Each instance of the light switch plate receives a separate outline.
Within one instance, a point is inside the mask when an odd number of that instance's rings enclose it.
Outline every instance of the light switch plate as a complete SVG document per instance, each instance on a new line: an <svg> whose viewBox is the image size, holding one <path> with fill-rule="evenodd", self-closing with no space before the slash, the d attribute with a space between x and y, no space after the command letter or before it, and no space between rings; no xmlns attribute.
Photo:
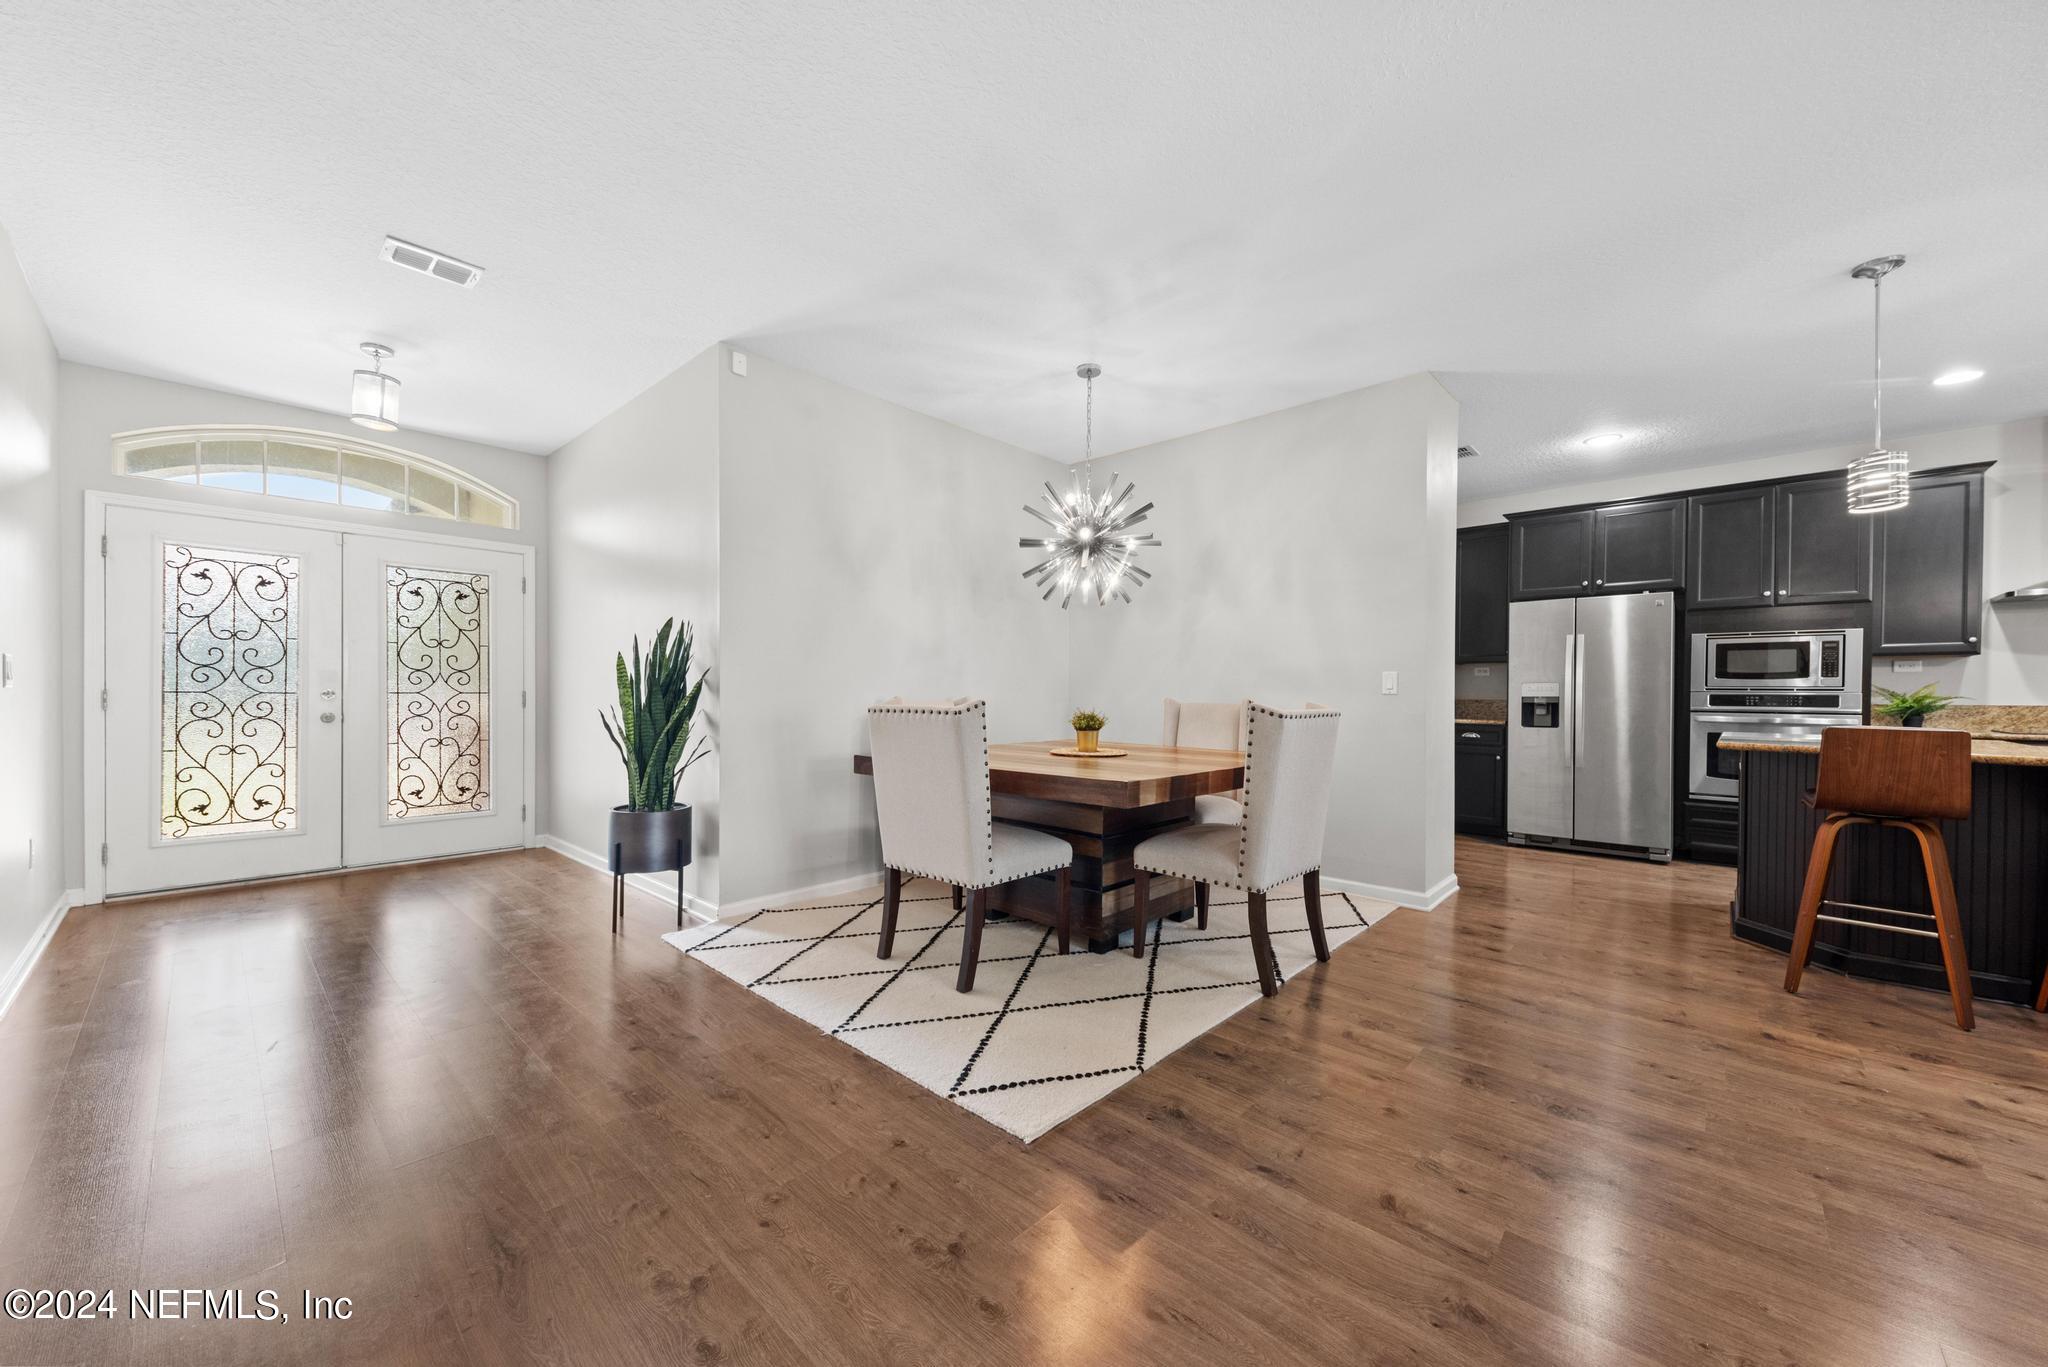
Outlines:
<svg viewBox="0 0 2048 1367"><path fill-rule="evenodd" d="M14 678L14 661L11 653L0 653L0 688L13 686Z"/></svg>
<svg viewBox="0 0 2048 1367"><path fill-rule="evenodd" d="M1897 673L1920 673L1923 669L1923 661L1917 660L1893 659L1892 664L1892 672Z"/></svg>
<svg viewBox="0 0 2048 1367"><path fill-rule="evenodd" d="M1385 695L1398 694L1398 671L1389 670L1382 672L1381 692Z"/></svg>
<svg viewBox="0 0 2048 1367"><path fill-rule="evenodd" d="M731 354L731 369L733 374L744 377L748 372L748 358L745 353L734 350Z"/></svg>

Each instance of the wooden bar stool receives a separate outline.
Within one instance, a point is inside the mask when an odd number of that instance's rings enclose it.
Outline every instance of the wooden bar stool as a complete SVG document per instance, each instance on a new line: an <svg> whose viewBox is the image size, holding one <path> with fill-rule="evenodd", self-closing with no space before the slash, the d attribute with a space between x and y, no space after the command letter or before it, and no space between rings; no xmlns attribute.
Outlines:
<svg viewBox="0 0 2048 1367"><path fill-rule="evenodd" d="M1786 991L1796 993L1811 952L1818 921L1935 939L1940 946L1957 1025L1966 1031L1974 1028L1972 988L1945 842L1936 821L1968 817L1971 807L1970 735L1962 731L1876 727L1834 727L1823 730L1817 787L1805 800L1825 815L1813 844L1785 980ZM1846 827L1867 824L1911 831L1919 846L1934 911L1930 914L1830 900L1824 896L1837 840ZM1898 925L1824 912L1823 907L1932 921L1934 929Z"/></svg>

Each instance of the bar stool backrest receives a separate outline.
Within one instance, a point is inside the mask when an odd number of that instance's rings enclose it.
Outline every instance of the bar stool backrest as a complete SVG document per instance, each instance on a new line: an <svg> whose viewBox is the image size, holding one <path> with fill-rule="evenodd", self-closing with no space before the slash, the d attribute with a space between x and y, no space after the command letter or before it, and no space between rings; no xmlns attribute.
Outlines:
<svg viewBox="0 0 2048 1367"><path fill-rule="evenodd" d="M1971 812L1971 749L1969 733L1957 730L1869 726L1827 728L1822 733L1815 807L1825 810L1905 818L1966 818Z"/></svg>

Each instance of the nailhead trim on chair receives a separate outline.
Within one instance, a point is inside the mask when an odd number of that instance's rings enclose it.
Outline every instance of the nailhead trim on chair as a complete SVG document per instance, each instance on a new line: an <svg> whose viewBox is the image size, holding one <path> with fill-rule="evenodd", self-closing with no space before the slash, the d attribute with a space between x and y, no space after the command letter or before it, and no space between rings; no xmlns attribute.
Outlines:
<svg viewBox="0 0 2048 1367"><path fill-rule="evenodd" d="M1238 826L1240 833L1237 880L1208 880L1214 885L1255 892L1264 892L1321 867L1301 870L1259 888L1250 888L1242 879L1248 857L1247 844L1251 818L1250 795L1257 715L1293 720L1342 717L1339 712L1329 709L1275 709L1247 701L1246 757L1243 793L1243 817ZM1146 872L1175 877L1189 877L1179 871L1139 864Z"/></svg>
<svg viewBox="0 0 2048 1367"><path fill-rule="evenodd" d="M870 706L867 710L870 715L878 713L955 716L971 711L979 712L981 723L981 751L984 773L984 793L989 832L985 846L986 868L978 875L963 879L956 876L885 863L884 867L910 876L921 877L971 890L1002 886L1008 883L1071 866L1071 862L1046 866L999 880L994 878L992 799L987 794L989 766L985 699L969 703L939 707L915 707L880 704Z"/></svg>

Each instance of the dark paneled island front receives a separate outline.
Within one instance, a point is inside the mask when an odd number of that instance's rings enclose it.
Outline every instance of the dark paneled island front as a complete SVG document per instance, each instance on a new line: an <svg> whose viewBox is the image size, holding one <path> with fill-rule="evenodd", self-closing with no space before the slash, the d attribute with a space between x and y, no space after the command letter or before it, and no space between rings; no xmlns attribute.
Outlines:
<svg viewBox="0 0 2048 1367"><path fill-rule="evenodd" d="M2033 1004L2048 966L2048 746L1980 739L1972 744L1972 812L1967 819L1940 822L1948 847L1974 992L1980 1000ZM1802 801L1817 781L1818 745L1727 740L1722 748L1741 753L1737 890L1731 916L1734 936L1789 953L1804 879L1820 815ZM1931 909L1918 849L1905 831L1865 826L1843 832L1825 896L1836 901L1926 913ZM1863 977L1947 991L1939 949L1933 940L1823 923L1814 946L1811 964Z"/></svg>

